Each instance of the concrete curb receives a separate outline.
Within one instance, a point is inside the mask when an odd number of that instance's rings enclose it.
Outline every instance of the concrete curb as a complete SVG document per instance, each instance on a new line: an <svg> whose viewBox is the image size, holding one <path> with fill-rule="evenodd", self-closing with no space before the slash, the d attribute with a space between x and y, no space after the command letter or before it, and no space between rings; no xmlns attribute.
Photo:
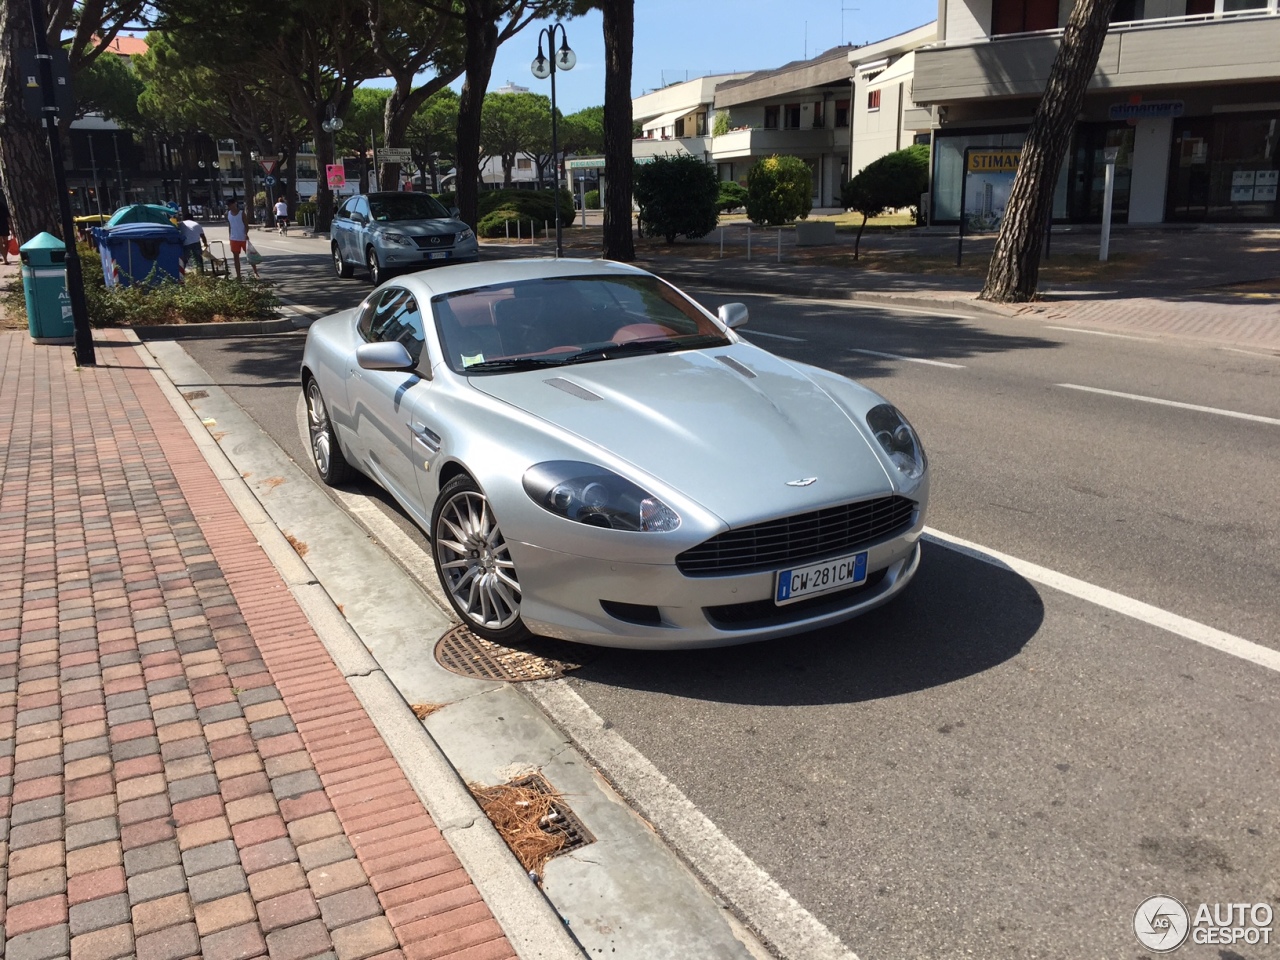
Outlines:
<svg viewBox="0 0 1280 960"><path fill-rule="evenodd" d="M522 960L580 960L583 954L551 904L525 874L450 763L313 574L146 347L131 329L125 334L170 403L230 499L285 582L391 752L481 894Z"/></svg>

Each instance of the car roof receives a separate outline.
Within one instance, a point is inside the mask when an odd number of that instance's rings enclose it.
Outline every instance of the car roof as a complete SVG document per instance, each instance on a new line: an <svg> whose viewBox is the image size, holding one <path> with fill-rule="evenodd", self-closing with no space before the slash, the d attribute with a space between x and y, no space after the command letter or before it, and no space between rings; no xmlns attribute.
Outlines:
<svg viewBox="0 0 1280 960"><path fill-rule="evenodd" d="M624 276L653 276L647 271L627 264L601 259L558 258L521 258L452 265L433 268L397 278L391 282L403 286L424 288L428 297L476 288L526 280L571 277L611 275Z"/></svg>

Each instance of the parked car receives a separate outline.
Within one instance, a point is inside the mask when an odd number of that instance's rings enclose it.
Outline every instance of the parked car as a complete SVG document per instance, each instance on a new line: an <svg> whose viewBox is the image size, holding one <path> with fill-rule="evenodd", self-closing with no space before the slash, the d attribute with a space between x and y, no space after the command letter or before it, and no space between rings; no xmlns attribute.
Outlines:
<svg viewBox="0 0 1280 960"><path fill-rule="evenodd" d="M364 266L375 286L394 272L461 262L474 262L478 257L478 243L474 232L456 217L457 210L448 210L430 195L410 192L380 192L349 197L337 211L331 225L331 253L338 278L349 278L356 266Z"/></svg>
<svg viewBox="0 0 1280 960"><path fill-rule="evenodd" d="M749 311L740 303L724 304L714 316L671 285L639 268L601 261L523 259L423 271L387 282L356 307L319 320L309 329L301 371L314 464L323 482L336 486L360 470L386 489L429 535L439 579L455 612L475 634L504 643L532 633L606 645L659 648L736 644L828 626L885 603L904 588L917 570L929 485L926 457L913 428L895 408L869 389L827 370L780 358L738 337Z"/></svg>

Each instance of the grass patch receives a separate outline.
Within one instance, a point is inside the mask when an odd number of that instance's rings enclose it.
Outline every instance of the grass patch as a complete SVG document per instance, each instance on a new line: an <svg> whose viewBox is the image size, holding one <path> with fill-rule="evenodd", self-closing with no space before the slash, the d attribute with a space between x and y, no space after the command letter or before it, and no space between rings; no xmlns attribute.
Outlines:
<svg viewBox="0 0 1280 960"><path fill-rule="evenodd" d="M183 283L166 280L156 285L143 284L107 289L104 284L100 257L90 246L80 246L80 253L86 300L91 326L98 327L167 325L270 319L277 315L281 305L270 283L251 276L239 281L206 273L188 273ZM0 293L1 327L8 329L27 328L25 297L21 277L8 282Z"/></svg>

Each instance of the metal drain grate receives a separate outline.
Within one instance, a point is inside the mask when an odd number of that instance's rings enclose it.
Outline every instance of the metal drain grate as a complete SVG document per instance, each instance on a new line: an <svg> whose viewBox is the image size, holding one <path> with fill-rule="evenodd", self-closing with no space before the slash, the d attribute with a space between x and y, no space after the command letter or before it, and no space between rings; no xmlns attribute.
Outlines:
<svg viewBox="0 0 1280 960"><path fill-rule="evenodd" d="M503 646L477 636L464 626L457 626L441 637L435 648L435 658L442 667L458 675L495 681L522 682L562 677L565 672L577 669L587 663L586 649L567 642L538 638L525 642L519 648Z"/></svg>
<svg viewBox="0 0 1280 960"><path fill-rule="evenodd" d="M558 856L594 842L596 838L585 826L561 798L551 800L551 812L539 826L544 833L565 837L565 844L551 856ZM531 789L545 796L555 796L556 792L541 774L534 773L510 782L509 786Z"/></svg>

